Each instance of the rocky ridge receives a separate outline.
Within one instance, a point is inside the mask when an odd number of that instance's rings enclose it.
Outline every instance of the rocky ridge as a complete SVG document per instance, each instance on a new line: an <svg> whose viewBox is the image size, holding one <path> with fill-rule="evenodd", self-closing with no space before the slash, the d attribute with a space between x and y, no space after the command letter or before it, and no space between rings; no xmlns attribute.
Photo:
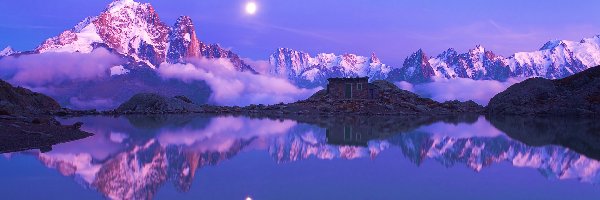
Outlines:
<svg viewBox="0 0 600 200"><path fill-rule="evenodd" d="M541 77L549 79L559 79L569 76L600 64L600 35L590 38L586 38L579 41L557 40L547 42L537 51L516 53L507 57L503 57L480 45L462 54L451 48L435 56L429 56L421 49L406 58L401 67L384 65L379 59L370 59L366 57L349 54L338 56L331 54L318 54L313 58L307 53L291 49L281 48L275 51L270 57L270 62L273 67L271 74L285 77L302 87L325 86L327 78L338 77L370 76L373 80L382 79L394 82L403 81L414 83L420 83L432 81L432 79L446 79L465 78L477 80L495 80L504 81L510 78L518 78ZM354 57L361 61L356 63ZM351 55L348 59L346 55Z"/></svg>
<svg viewBox="0 0 600 200"><path fill-rule="evenodd" d="M554 116L577 115L600 115L600 67L594 67L566 78L555 80L550 80L542 78L532 78L512 86L493 97L487 107L487 112L491 114L532 115L550 115Z"/></svg>

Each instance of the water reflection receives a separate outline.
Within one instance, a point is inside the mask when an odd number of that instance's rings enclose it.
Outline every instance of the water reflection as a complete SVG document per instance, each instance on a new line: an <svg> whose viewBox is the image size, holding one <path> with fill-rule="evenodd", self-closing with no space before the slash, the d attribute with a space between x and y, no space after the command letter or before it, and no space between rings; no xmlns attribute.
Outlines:
<svg viewBox="0 0 600 200"><path fill-rule="evenodd" d="M512 117L500 116L488 116L487 119L496 127L511 137L531 146L560 145L600 161L600 124L597 119L581 118L557 118L523 117L516 116Z"/></svg>
<svg viewBox="0 0 600 200"><path fill-rule="evenodd" d="M426 160L434 160L445 166L463 165L477 171L500 162L507 162L517 167L537 168L543 176L555 179L575 179L588 183L600 183L600 163L592 158L598 158L598 129L593 120L504 118L469 116L449 116L440 118L370 117L295 116L290 119L255 118L228 116L182 115L163 116L89 117L61 120L67 123L84 121L84 130L97 133L91 138L57 146L51 153L35 154L46 166L56 169L65 176L70 176L112 199L151 199L165 182L172 182L180 192L190 191L196 173L205 166L214 166L245 151L257 150L266 152L278 163L294 162L310 158L323 159L342 159L375 158L389 147L401 149L402 156L419 166Z"/></svg>

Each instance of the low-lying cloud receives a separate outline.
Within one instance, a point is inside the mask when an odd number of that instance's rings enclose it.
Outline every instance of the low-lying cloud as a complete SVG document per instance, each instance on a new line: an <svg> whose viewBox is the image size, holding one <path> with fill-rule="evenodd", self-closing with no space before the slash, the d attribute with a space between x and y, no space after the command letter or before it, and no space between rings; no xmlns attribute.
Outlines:
<svg viewBox="0 0 600 200"><path fill-rule="evenodd" d="M7 57L0 59L0 78L8 81L14 84L32 88L37 87L45 87L62 83L66 81L75 80L88 80L108 76L108 69L113 66L123 64L124 61L119 57L111 53L107 50L103 48L99 48L89 53L50 53L23 55L16 57Z"/></svg>
<svg viewBox="0 0 600 200"><path fill-rule="evenodd" d="M245 58L243 59L245 63L253 67L254 70L261 74L268 74L272 66L269 61L263 60L254 60L249 58Z"/></svg>
<svg viewBox="0 0 600 200"><path fill-rule="evenodd" d="M505 90L513 84L523 81L523 79L511 78L504 82L492 80L476 80L464 78L458 78L454 79L437 79L430 83L418 84L413 84L406 82L397 82L396 85L402 89L417 93L418 94L423 97L431 98L431 99L442 102L452 100L467 101L472 100L481 105L487 105L492 97Z"/></svg>
<svg viewBox="0 0 600 200"><path fill-rule="evenodd" d="M170 64L164 63L159 66L158 72L164 79L178 79L187 82L198 80L205 81L213 91L208 101L221 105L237 105L260 104L272 104L282 102L286 103L306 98L322 88L310 89L301 89L289 82L288 80L270 76L237 71L231 62L227 59L201 59L192 59L186 64Z"/></svg>

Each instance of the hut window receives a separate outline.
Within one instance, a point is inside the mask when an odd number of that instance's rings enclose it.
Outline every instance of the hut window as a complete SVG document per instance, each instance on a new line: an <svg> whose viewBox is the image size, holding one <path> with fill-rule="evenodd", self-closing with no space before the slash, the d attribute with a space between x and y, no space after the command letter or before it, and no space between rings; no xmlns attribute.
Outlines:
<svg viewBox="0 0 600 200"><path fill-rule="evenodd" d="M362 83L358 83L357 86L357 90L362 90L363 88L363 84Z"/></svg>

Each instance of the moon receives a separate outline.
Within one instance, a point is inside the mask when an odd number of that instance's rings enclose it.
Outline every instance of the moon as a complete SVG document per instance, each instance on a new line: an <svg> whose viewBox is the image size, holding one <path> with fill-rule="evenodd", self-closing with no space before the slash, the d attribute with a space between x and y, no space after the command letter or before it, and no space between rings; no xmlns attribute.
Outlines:
<svg viewBox="0 0 600 200"><path fill-rule="evenodd" d="M247 2L245 8L246 13L250 15L254 15L256 13L257 9L257 4L254 2Z"/></svg>

